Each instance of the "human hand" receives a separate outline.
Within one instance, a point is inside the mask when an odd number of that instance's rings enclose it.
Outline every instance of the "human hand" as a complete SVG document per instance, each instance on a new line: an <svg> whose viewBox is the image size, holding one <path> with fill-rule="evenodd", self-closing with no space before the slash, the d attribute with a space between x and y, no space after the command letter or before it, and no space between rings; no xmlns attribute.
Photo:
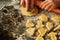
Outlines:
<svg viewBox="0 0 60 40"><path fill-rule="evenodd" d="M25 10L30 10L28 9L33 8L34 2L34 0L21 0L21 5L27 9Z"/></svg>
<svg viewBox="0 0 60 40"><path fill-rule="evenodd" d="M42 1L41 8L42 9L50 11L54 9L55 7L56 9L56 4L52 1L54 0L45 0L43 3Z"/></svg>

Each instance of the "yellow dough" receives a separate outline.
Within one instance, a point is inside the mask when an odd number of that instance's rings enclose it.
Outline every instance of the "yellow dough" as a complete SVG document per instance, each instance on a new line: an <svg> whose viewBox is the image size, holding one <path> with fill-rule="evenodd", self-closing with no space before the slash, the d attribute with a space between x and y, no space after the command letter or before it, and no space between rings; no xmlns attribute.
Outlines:
<svg viewBox="0 0 60 40"><path fill-rule="evenodd" d="M40 20L38 20L37 23L36 28L39 28L37 29L44 27L43 22Z"/></svg>
<svg viewBox="0 0 60 40"><path fill-rule="evenodd" d="M42 28L37 31L40 33L40 36L44 36L47 31L45 28Z"/></svg>
<svg viewBox="0 0 60 40"><path fill-rule="evenodd" d="M51 18L51 20L58 23L59 21L60 23L60 17L59 16L55 16Z"/></svg>
<svg viewBox="0 0 60 40"><path fill-rule="evenodd" d="M25 31L31 36L33 36L35 33L35 28L29 28Z"/></svg>
<svg viewBox="0 0 60 40"><path fill-rule="evenodd" d="M57 40L56 33L54 32L52 32L47 35L52 38L50 39L52 40Z"/></svg>
<svg viewBox="0 0 60 40"><path fill-rule="evenodd" d="M42 14L37 18L39 19L43 21L43 22L47 22L48 21L48 17L44 14Z"/></svg>
<svg viewBox="0 0 60 40"><path fill-rule="evenodd" d="M34 16L38 14L38 12L37 8L31 9L31 11L26 11L24 7L21 7L22 15L29 16Z"/></svg>
<svg viewBox="0 0 60 40"><path fill-rule="evenodd" d="M60 30L60 25L58 25L54 30L54 31L59 30Z"/></svg>
<svg viewBox="0 0 60 40"><path fill-rule="evenodd" d="M26 23L26 27L30 28L35 26L34 25L34 24L29 18Z"/></svg>
<svg viewBox="0 0 60 40"><path fill-rule="evenodd" d="M49 30L51 30L53 28L53 24L51 22L47 22L46 24L46 28Z"/></svg>
<svg viewBox="0 0 60 40"><path fill-rule="evenodd" d="M41 35L40 37L40 33L35 40L44 40L44 39Z"/></svg>

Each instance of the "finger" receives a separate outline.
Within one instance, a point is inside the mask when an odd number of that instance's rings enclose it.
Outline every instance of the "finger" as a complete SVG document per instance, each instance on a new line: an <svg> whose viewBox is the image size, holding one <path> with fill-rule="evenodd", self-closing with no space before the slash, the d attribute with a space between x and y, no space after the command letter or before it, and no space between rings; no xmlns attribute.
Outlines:
<svg viewBox="0 0 60 40"><path fill-rule="evenodd" d="M41 8L46 2L48 1L43 1L45 2L41 3Z"/></svg>
<svg viewBox="0 0 60 40"><path fill-rule="evenodd" d="M46 2L42 7L43 10L48 4L49 6L50 2Z"/></svg>
<svg viewBox="0 0 60 40"><path fill-rule="evenodd" d="M52 5L51 2L50 4L46 6L44 10L48 10Z"/></svg>
<svg viewBox="0 0 60 40"><path fill-rule="evenodd" d="M25 0L21 0L20 6L21 5L22 5L24 1Z"/></svg>
<svg viewBox="0 0 60 40"><path fill-rule="evenodd" d="M33 8L34 4L34 0L31 0L31 8Z"/></svg>
<svg viewBox="0 0 60 40"><path fill-rule="evenodd" d="M50 11L54 9L54 8L53 4L48 11Z"/></svg>
<svg viewBox="0 0 60 40"><path fill-rule="evenodd" d="M29 0L25 0L26 4L26 10L28 10L29 6Z"/></svg>

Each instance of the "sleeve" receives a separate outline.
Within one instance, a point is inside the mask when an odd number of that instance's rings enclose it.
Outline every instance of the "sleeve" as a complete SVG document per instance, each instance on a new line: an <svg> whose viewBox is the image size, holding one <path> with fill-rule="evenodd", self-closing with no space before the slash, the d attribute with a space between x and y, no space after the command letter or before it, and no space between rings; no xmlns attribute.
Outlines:
<svg viewBox="0 0 60 40"><path fill-rule="evenodd" d="M60 0L53 0L53 2L58 6L56 7L60 7Z"/></svg>

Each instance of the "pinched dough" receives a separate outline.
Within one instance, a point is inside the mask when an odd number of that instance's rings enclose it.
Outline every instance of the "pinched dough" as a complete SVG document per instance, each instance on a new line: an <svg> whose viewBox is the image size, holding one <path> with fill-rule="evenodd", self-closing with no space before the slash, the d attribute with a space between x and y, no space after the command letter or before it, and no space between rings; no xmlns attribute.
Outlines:
<svg viewBox="0 0 60 40"><path fill-rule="evenodd" d="M39 28L37 29L44 27L43 22L40 20L38 20L37 23L36 28Z"/></svg>
<svg viewBox="0 0 60 40"><path fill-rule="evenodd" d="M41 35L40 37L40 33L35 40L44 40L44 39Z"/></svg>
<svg viewBox="0 0 60 40"><path fill-rule="evenodd" d="M30 27L28 28L34 27L34 22L33 24L32 20L28 19L26 22L26 27Z"/></svg>
<svg viewBox="0 0 60 40"><path fill-rule="evenodd" d="M59 30L60 30L60 25L58 25L54 30L54 31Z"/></svg>
<svg viewBox="0 0 60 40"><path fill-rule="evenodd" d="M47 31L45 28L40 28L42 29L38 29L38 31L40 34L40 36L44 36Z"/></svg>
<svg viewBox="0 0 60 40"><path fill-rule="evenodd" d="M44 22L47 22L48 21L48 17L44 14L42 14L37 18Z"/></svg>
<svg viewBox="0 0 60 40"><path fill-rule="evenodd" d="M35 33L35 28L29 28L25 31L31 36L33 36Z"/></svg>
<svg viewBox="0 0 60 40"><path fill-rule="evenodd" d="M52 32L47 35L52 38L50 39L52 40L57 40L56 34L57 35L55 32Z"/></svg>
<svg viewBox="0 0 60 40"><path fill-rule="evenodd" d="M53 28L53 23L49 22L46 23L46 27L49 31L50 30Z"/></svg>
<svg viewBox="0 0 60 40"><path fill-rule="evenodd" d="M59 16L55 16L50 19L53 21L59 23L60 21L60 17Z"/></svg>

